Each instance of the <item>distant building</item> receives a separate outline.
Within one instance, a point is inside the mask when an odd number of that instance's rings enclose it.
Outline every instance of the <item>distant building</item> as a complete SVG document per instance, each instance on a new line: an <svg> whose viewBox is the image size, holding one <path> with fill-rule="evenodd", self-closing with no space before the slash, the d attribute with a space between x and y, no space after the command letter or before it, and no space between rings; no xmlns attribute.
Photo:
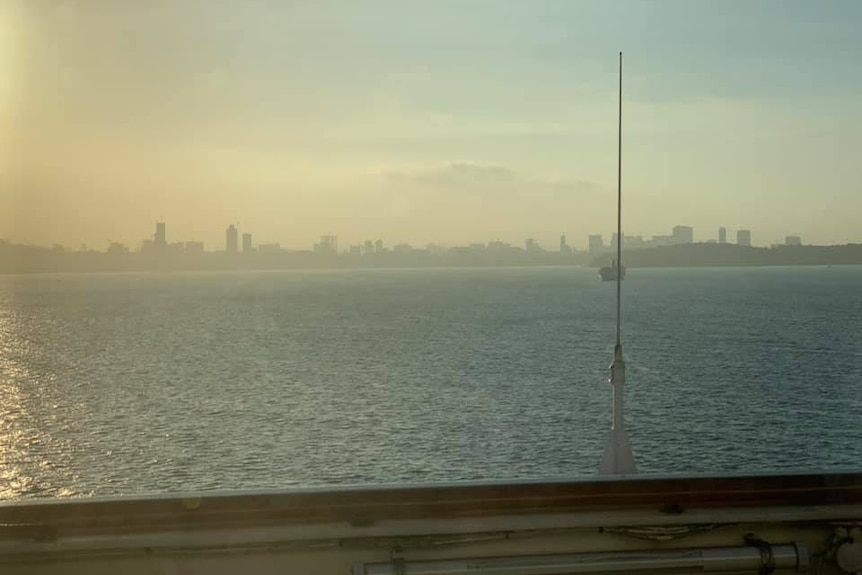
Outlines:
<svg viewBox="0 0 862 575"><path fill-rule="evenodd" d="M741 229L737 231L737 245L747 247L751 247L751 231L746 229Z"/></svg>
<svg viewBox="0 0 862 575"><path fill-rule="evenodd" d="M364 255L368 255L373 254L375 250L374 248L374 244L371 240L367 240L365 241L364 242L364 247L363 251Z"/></svg>
<svg viewBox="0 0 862 575"><path fill-rule="evenodd" d="M689 226L678 225L673 228L672 232L673 244L689 244L693 243L693 228Z"/></svg>
<svg viewBox="0 0 862 575"><path fill-rule="evenodd" d="M644 241L642 236L633 236L624 234L623 246L622 247L630 249L634 249L646 247L646 242ZM613 232L611 240L611 248L616 250L618 237L616 232Z"/></svg>
<svg viewBox="0 0 862 575"><path fill-rule="evenodd" d="M250 253L253 251L252 240L252 233L242 233L242 249L243 253Z"/></svg>
<svg viewBox="0 0 862 575"><path fill-rule="evenodd" d="M349 254L352 256L360 256L361 254L361 246L360 244L356 244L354 245L350 245L349 248Z"/></svg>
<svg viewBox="0 0 862 575"><path fill-rule="evenodd" d="M393 252L397 253L406 254L410 253L414 250L411 245L406 243L399 243L393 247Z"/></svg>
<svg viewBox="0 0 862 575"><path fill-rule="evenodd" d="M624 238L624 244L623 244L625 248L635 249L642 248L646 247L646 243L641 235L633 236L625 235Z"/></svg>
<svg viewBox="0 0 862 575"><path fill-rule="evenodd" d="M673 236L669 235L653 235L649 242L649 246L656 247L672 245L674 242Z"/></svg>
<svg viewBox="0 0 862 575"><path fill-rule="evenodd" d="M175 242L169 244L166 248L166 253L173 255L182 255L184 252L184 242Z"/></svg>
<svg viewBox="0 0 862 575"><path fill-rule="evenodd" d="M129 253L129 249L123 244L118 242L111 242L106 252L110 255L121 255Z"/></svg>
<svg viewBox="0 0 862 575"><path fill-rule="evenodd" d="M718 234L718 243L721 244L726 244L727 239L726 228L722 226L723 227L719 227Z"/></svg>
<svg viewBox="0 0 862 575"><path fill-rule="evenodd" d="M533 238L527 238L525 241L525 250L528 252L533 252L538 250L538 246Z"/></svg>
<svg viewBox="0 0 862 575"><path fill-rule="evenodd" d="M234 254L238 253L238 230L235 225L231 224L226 231L226 252L229 254Z"/></svg>
<svg viewBox="0 0 862 575"><path fill-rule="evenodd" d="M598 234L594 234L589 236L588 244L589 248L589 252L592 254L596 254L604 250L604 245L602 235Z"/></svg>
<svg viewBox="0 0 862 575"><path fill-rule="evenodd" d="M158 249L163 249L167 246L166 237L166 224L163 222L156 222L156 231L154 235L154 246Z"/></svg>
<svg viewBox="0 0 862 575"><path fill-rule="evenodd" d="M379 239L375 241L374 245L374 249L375 253L382 253L384 252L384 248L383 241Z"/></svg>
<svg viewBox="0 0 862 575"><path fill-rule="evenodd" d="M785 245L790 246L801 246L802 244L800 236L796 235L790 235L785 237Z"/></svg>
<svg viewBox="0 0 862 575"><path fill-rule="evenodd" d="M188 254L202 254L204 251L204 243L199 241L186 241L185 244L185 252Z"/></svg>
<svg viewBox="0 0 862 575"><path fill-rule="evenodd" d="M315 253L325 255L336 255L338 252L338 238L334 235L322 235L319 243L314 244L313 249Z"/></svg>
<svg viewBox="0 0 862 575"><path fill-rule="evenodd" d="M561 235L559 239L559 250L561 254L571 254L572 250L570 246L567 244L567 240L565 235Z"/></svg>

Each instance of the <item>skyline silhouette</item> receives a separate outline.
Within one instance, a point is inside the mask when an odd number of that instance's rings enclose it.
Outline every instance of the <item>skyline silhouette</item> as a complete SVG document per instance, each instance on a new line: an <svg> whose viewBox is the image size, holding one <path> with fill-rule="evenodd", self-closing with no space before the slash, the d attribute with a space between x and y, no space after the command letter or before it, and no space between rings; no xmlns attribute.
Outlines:
<svg viewBox="0 0 862 575"><path fill-rule="evenodd" d="M357 254L378 253L389 250L380 237L358 241L343 242L339 251L339 235L330 233L319 235L319 242L314 242L309 246L282 246L281 242L274 241L254 242L257 238L254 233L240 228L238 223L228 224L224 231L224 241L214 247L198 239L173 240L170 236L167 221L158 220L152 235L131 245L112 240L107 242L106 252L140 252L189 251L193 253L206 252L226 252L232 254L257 252L259 248L271 252L309 251L321 254ZM752 247L752 231L748 229L736 230L736 242L726 242L726 227L718 226L713 236L696 242L693 226L675 225L669 234L657 234L648 236L624 233L624 248L628 250L672 245L698 243L735 243ZM556 236L556 250L552 245L548 247L531 236L523 238L521 242L525 251L558 251L562 253L585 252L595 253L615 248L617 239L616 231L609 234L589 234L586 242L576 244L564 233ZM391 244L392 248L426 249L430 251L479 246L518 247L518 243L496 239L488 239L458 244L442 241L432 241L418 247L404 241L397 241ZM791 234L770 245L792 244L802 245L802 237L798 234ZM17 242L12 238L0 238L1 242L32 247L50 247L43 245ZM81 241L78 251L100 251L98 246L93 246ZM61 251L75 248L54 242L49 246Z"/></svg>
<svg viewBox="0 0 862 575"><path fill-rule="evenodd" d="M152 238L143 240L137 250L118 242L111 242L103 252L82 244L76 251L56 244L50 248L18 244L0 239L0 273L57 272L238 270L267 270L320 268L481 267L561 265L601 267L615 256L617 237L615 232L606 244L602 235L591 235L588 248L581 250L570 244L565 234L560 235L556 247L546 248L533 238L525 238L521 246L499 241L478 242L457 246L446 246L432 243L420 248L403 242L388 245L381 239L368 239L360 243L340 244L337 234L325 234L308 249L285 249L278 243L254 243L254 235L231 223L226 229L224 245L208 251L202 241L171 241L168 223L156 222ZM783 242L766 247L751 246L752 231L745 229L737 230L735 243L726 241L726 227L717 228L716 238L703 242L694 242L694 229L690 226L676 225L670 234L645 239L641 236L624 235L623 261L627 267L676 267L711 266L862 264L862 244L827 246L805 245L799 235L786 236Z"/></svg>

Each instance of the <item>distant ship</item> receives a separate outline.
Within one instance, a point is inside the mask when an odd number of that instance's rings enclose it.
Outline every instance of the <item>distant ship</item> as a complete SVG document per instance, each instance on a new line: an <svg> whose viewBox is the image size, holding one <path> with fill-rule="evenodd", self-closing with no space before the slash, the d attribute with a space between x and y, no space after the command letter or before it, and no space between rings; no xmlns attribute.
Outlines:
<svg viewBox="0 0 862 575"><path fill-rule="evenodd" d="M616 262L617 261L613 260L610 266L605 266L600 268L598 273L601 277L603 281L615 281L617 278L617 269ZM620 266L620 279L624 279L625 277L626 270L625 266Z"/></svg>

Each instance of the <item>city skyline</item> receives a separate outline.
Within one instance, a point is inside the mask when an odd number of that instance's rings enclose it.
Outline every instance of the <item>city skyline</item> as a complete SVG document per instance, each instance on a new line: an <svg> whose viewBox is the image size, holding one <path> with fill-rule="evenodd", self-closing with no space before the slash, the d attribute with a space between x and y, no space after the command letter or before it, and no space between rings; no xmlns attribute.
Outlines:
<svg viewBox="0 0 862 575"><path fill-rule="evenodd" d="M346 254L353 255L385 252L398 249L443 250L454 248L498 247L567 254L580 252L594 254L616 248L617 233L603 234L590 234L583 244L572 243L565 233L558 235L556 248L538 241L533 236L512 242L494 238L457 244L438 241L414 245L407 242L392 240L388 243L381 238L342 242L339 250L339 235L330 233L322 234L309 246L290 246L268 240L261 241L251 232L241 230L238 224L229 224L224 231L224 242L214 247L199 239L171 239L167 222L156 221L153 235L132 245L114 241L109 241L105 251L110 253L182 251L187 253L222 252L234 255L251 253L310 252L317 254ZM624 234L624 250L635 250L665 246L706 243L731 244L750 247L758 247L758 243L752 241L752 230L743 228L736 230L735 241L727 241L726 227L717 227L715 237L695 238L693 226L675 225L669 234L655 234L651 236ZM797 246L804 245L802 235L791 234L762 246L792 245ZM97 246L91 246L83 243L78 247L82 251L100 251ZM71 248L57 243L49 245L20 244L36 247ZM16 244L8 238L0 238L4 242Z"/></svg>
<svg viewBox="0 0 862 575"><path fill-rule="evenodd" d="M364 245L370 236L375 241L386 239L393 244L407 244L419 246L434 245L450 247L480 243L500 242L512 245L520 245L528 238L544 249L558 245L560 238L566 238L566 245L574 250L588 251L593 238L601 236L606 245L614 245L616 232L573 234L569 232L542 231L520 237L476 237L463 241L449 241L439 238L425 241L411 242L397 238L384 238L374 233L358 238L347 238L330 232L317 234L303 243L293 244L269 237L259 238L258 234L241 227L239 223L228 224L219 231L207 233L207 241L183 232L168 239L167 222L158 219L154 224L156 232L129 242L111 238L95 243L73 240L69 242L50 241L38 243L23 241L19 238L0 235L0 239L9 242L43 247L58 246L73 248L84 245L96 249L116 243L137 251L144 243L149 242L163 247L167 244L188 243L209 246L218 246L225 251L225 234L232 237L236 247L226 251L243 252L253 236L256 245L260 243L279 246L289 250L313 249L314 244L325 236L341 237L345 249L350 245ZM711 231L702 231L692 226L676 224L673 228L686 228L690 230L688 239L675 243L706 243L714 241L721 243L721 229L728 230L734 239L739 230L752 232L751 228L734 228L726 226L716 226ZM655 245L667 245L667 239L676 237L672 228L671 233L630 233L624 230L626 241L633 240L630 247L644 244ZM767 240L756 235L750 245L765 246L780 244L790 237L801 239L807 237L797 232L792 232ZM842 245L835 243L818 245ZM731 244L737 241L726 241ZM853 241L843 243L859 243Z"/></svg>
<svg viewBox="0 0 862 575"><path fill-rule="evenodd" d="M307 246L328 230L352 241L377 236L418 245L438 241L459 245L494 238L514 243L528 237L552 247L563 233L579 248L590 235L614 227L616 181L616 54L625 51L623 153L624 229L627 234L652 237L683 221L695 228L695 239L714 238L713 228L752 229L760 246L798 234L814 245L859 242L857 215L862 209L862 167L854 156L862 119L857 103L862 93L862 76L849 73L862 46L862 4L846 0L765 0L753 7L695 0L621 0L615 3L499 0L490 11L486 3L374 0L375 10L345 2L310 4L184 2L93 5L83 0L5 0L0 7L0 144L7 153L0 155L0 236L23 243L103 246L111 240L134 246L160 217L207 246L223 242L223 227L211 222L236 222L259 237L288 246Z"/></svg>
<svg viewBox="0 0 862 575"><path fill-rule="evenodd" d="M324 234L308 249L286 249L277 243L254 243L252 233L243 231L240 250L240 229L233 223L225 229L223 249L206 250L203 241L171 241L169 225L163 221L156 223L152 237L143 241L137 250L113 241L104 252L83 245L76 251L59 246L45 247L18 244L0 239L0 273L178 271L261 270L431 267L591 266L600 267L615 258L617 237L615 232L607 244L601 234L590 235L588 250L574 249L564 234L559 236L556 249L540 245L533 237L525 238L522 245L498 241L477 242L455 246L432 244L418 246L402 243L388 244L381 239L345 244L335 234ZM623 260L627 267L685 267L797 265L857 265L862 263L862 244L823 246L805 244L799 235L791 235L767 247L752 245L752 231L745 229L736 230L736 243L727 241L726 228L719 227L717 238L696 243L691 226L677 225L669 233L646 238L626 234Z"/></svg>

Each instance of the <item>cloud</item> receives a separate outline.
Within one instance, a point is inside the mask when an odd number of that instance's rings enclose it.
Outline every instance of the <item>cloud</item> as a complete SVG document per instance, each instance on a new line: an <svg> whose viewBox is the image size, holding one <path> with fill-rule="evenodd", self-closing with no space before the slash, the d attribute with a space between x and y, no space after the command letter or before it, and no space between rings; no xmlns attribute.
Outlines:
<svg viewBox="0 0 862 575"><path fill-rule="evenodd" d="M443 167L420 171L416 172L413 177L417 182L439 185L492 185L509 184L519 180L518 175L512 170L503 166L495 165L485 165L466 163L454 163Z"/></svg>
<svg viewBox="0 0 862 575"><path fill-rule="evenodd" d="M441 166L408 170L386 171L383 175L386 182L391 185L408 187L413 190L443 192L468 193L480 195L491 193L498 195L532 197L557 197L590 195L602 191L602 186L594 182L584 180L570 179L566 180L546 178L520 173L508 167L495 164L484 164L465 162L457 162Z"/></svg>

